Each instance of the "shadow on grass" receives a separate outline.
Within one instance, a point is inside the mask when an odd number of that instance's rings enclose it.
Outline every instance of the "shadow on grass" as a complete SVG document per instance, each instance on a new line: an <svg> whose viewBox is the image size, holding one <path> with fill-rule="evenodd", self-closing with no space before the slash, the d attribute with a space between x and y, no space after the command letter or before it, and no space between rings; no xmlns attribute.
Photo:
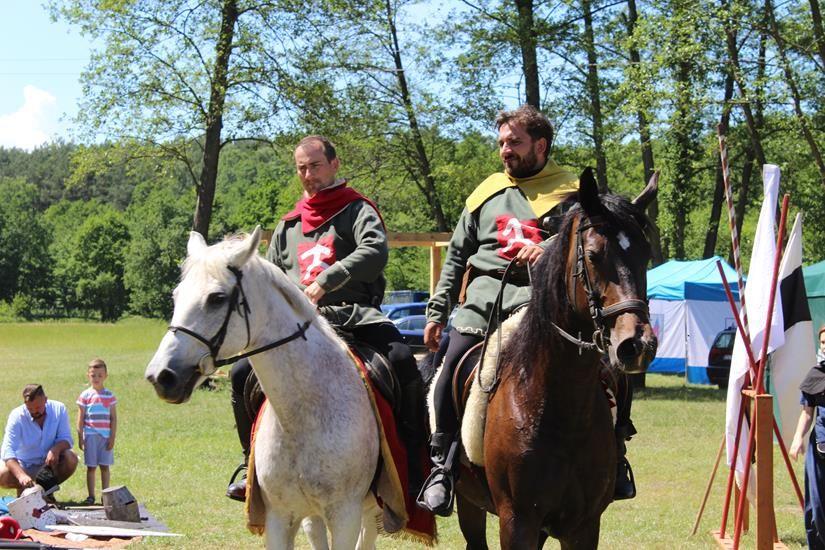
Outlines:
<svg viewBox="0 0 825 550"><path fill-rule="evenodd" d="M699 386L682 385L678 386L666 386L662 387L652 386L648 386L643 389L638 389L634 390L634 400L681 400L695 402L725 402L727 397L727 390L721 390L715 387L705 386Z"/></svg>

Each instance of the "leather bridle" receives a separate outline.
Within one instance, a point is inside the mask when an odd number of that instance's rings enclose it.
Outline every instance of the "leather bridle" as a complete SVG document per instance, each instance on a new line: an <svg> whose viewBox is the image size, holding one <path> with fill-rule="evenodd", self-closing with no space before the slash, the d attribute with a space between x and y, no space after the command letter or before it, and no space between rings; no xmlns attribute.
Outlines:
<svg viewBox="0 0 825 550"><path fill-rule="evenodd" d="M590 315L593 321L595 328L590 342L583 341L580 333L578 338L570 334L554 323L554 327L563 338L576 345L579 349L579 354L583 351L595 351L605 355L610 345L610 330L605 321L628 312L637 312L649 317L649 309L646 301L639 299L624 300L604 307L604 292L595 288L586 265L582 234L586 231L607 224L600 216L591 216L587 218L582 216L576 231L576 260L571 266L568 288L568 299L576 310L578 309L576 286L576 282L579 278L587 296Z"/></svg>
<svg viewBox="0 0 825 550"><path fill-rule="evenodd" d="M233 312L236 311L244 320L247 338L244 348L248 347L250 342L250 332L249 321L250 307L242 285L243 271L233 266L227 266L237 279L230 295L227 310L222 325L214 336L209 339L194 331L183 326L171 325L167 329L174 334L179 331L192 337L205 345L209 351L198 363L197 368L199 373L203 376L208 376L220 367L283 345L296 339L301 338L306 341L305 333L313 321L314 317L301 324L297 324L297 330L288 336L250 351L222 359L218 359L218 354L226 336L229 322ZM202 360L207 357L212 357L211 366L204 367Z"/></svg>

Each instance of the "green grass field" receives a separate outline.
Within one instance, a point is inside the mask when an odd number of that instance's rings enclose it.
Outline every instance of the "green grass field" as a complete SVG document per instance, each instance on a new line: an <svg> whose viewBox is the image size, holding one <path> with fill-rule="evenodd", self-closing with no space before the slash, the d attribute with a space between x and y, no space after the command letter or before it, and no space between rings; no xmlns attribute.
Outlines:
<svg viewBox="0 0 825 550"><path fill-rule="evenodd" d="M76 419L75 400L85 386L85 366L93 356L103 357L111 368L107 385L118 397L119 428L112 484L125 484L148 509L174 532L186 534L180 539L147 539L149 545L189 549L262 547L262 539L246 533L241 504L223 497L227 479L241 457L230 408L228 381L221 379L215 391L197 391L189 404L171 406L160 401L142 374L165 330L166 322L130 318L117 324L65 323L0 324L0 365L3 374L0 389L0 417L5 418L11 409L21 403L20 390L27 382L42 382L49 397L68 404L73 426ZM650 374L646 391L637 394L633 418L640 433L629 444L629 457L634 468L639 494L636 499L612 504L603 517L601 547L609 549L648 548L710 548L715 545L708 531L719 526L726 471L720 469L697 536L689 536L722 436L724 420L724 392L710 387L685 386L682 378ZM789 548L805 548L803 520L778 451L776 455L775 503L779 536ZM440 548L464 548L455 517L439 521ZM57 494L61 501L81 501L86 497L85 476L81 469ZM413 548L387 538L378 540L381 548ZM490 540L496 548L496 521L490 521ZM745 547L753 547L753 533L743 538ZM802 461L795 466L802 484ZM306 549L303 535L299 534L299 546ZM552 540L545 547L559 548Z"/></svg>

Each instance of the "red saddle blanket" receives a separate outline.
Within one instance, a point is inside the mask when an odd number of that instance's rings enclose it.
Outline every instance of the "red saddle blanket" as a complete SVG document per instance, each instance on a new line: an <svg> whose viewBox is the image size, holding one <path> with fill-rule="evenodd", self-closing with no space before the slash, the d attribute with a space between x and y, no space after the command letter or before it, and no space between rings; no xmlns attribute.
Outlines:
<svg viewBox="0 0 825 550"><path fill-rule="evenodd" d="M407 451L399 436L391 406L381 394L373 386L363 363L357 355L350 352L350 356L357 365L369 396L379 431L381 459L379 463L373 488L377 501L384 511L384 527L388 528L387 522L388 510L393 518L402 528L389 534L394 537L411 539L429 546L434 544L437 536L435 519L432 514L417 507L415 503L415 497L410 495ZM254 440L263 405L259 411L253 430L249 466L245 509L248 529L255 534L264 534L265 511L254 471ZM429 474L430 463L426 448L418 449L424 475Z"/></svg>

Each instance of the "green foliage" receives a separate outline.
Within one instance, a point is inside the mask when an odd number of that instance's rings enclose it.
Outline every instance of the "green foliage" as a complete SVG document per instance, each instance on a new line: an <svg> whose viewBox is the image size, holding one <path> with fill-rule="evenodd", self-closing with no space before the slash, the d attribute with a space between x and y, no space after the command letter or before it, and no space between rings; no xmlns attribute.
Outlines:
<svg viewBox="0 0 825 550"><path fill-rule="evenodd" d="M38 195L37 187L18 178L14 179L0 179L0 300L8 300L20 293L35 298L42 299L46 298L46 288L50 270L50 263L47 249L49 237L36 210Z"/></svg>
<svg viewBox="0 0 825 550"><path fill-rule="evenodd" d="M141 185L136 188L132 203L127 211L127 221L130 237L124 264L124 283L130 297L130 310L139 315L169 319L172 308L171 294L179 275L180 264L185 257L185 249L188 235L185 228L191 224L191 209L193 194L185 185L169 183L162 186Z"/></svg>
<svg viewBox="0 0 825 550"><path fill-rule="evenodd" d="M98 215L89 217L82 223L75 236L73 251L68 260L67 271L70 278L74 281L77 300L81 308L98 312L102 321L109 322L117 320L125 310L128 304L128 295L124 286L124 268L126 249L129 242L129 235L123 214L111 209Z"/></svg>

